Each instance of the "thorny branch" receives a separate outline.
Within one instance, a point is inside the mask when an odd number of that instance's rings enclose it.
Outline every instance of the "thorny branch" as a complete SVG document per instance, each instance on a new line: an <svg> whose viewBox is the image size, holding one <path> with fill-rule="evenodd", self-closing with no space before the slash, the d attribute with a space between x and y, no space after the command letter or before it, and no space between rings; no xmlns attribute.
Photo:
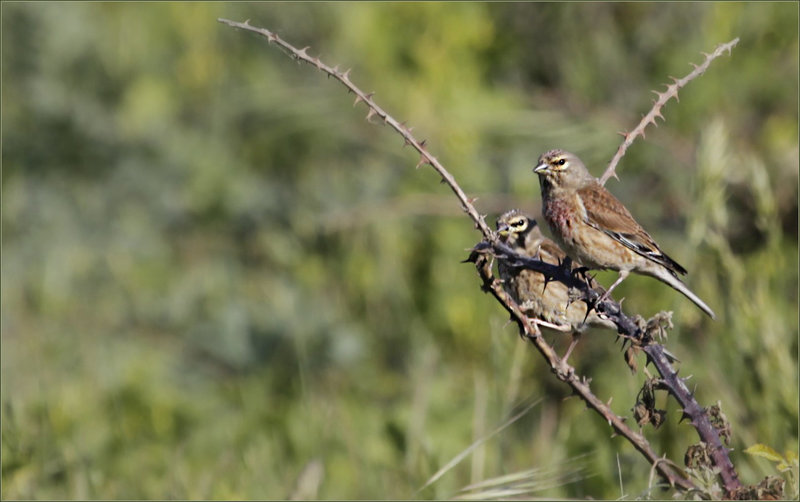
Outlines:
<svg viewBox="0 0 800 502"><path fill-rule="evenodd" d="M704 410L696 401L693 394L671 364L676 359L661 344L655 343L651 334L640 326L640 322L625 315L617 302L610 300L596 303L602 293L594 290L583 280L575 276L568 266L556 266L517 254L510 248L499 241L491 245L482 241L467 260L475 262L479 273L484 281L484 290L489 289L495 297L509 312L520 327L520 332L524 338L531 339L525 329L527 317L517 309L511 308L513 300L506 295L501 295L494 291L496 287L502 288L491 276L491 272L483 269L479 262L481 253L486 253L491 247L491 254L513 267L531 269L543 274L549 280L556 280L580 291L582 300L612 321L617 327L619 335L644 351L650 363L654 365L662 379L660 383L672 394L683 408L685 418L689 419L702 441L709 445L709 453L714 464L719 470L726 491L730 494L742 486L726 449ZM578 389L573 383L561 377L551 359L540 346L541 340L532 340L548 361L559 379L568 383L585 402L605 417L616 431L627 439L673 484L673 479L663 472L668 469L664 462L655 463L657 458L638 446L638 438L620 430L607 415L611 410L598 408L595 404L600 401L594 396L590 399L584 396L583 391L590 392L587 384L586 389ZM686 488L682 483L677 485Z"/></svg>
<svg viewBox="0 0 800 502"><path fill-rule="evenodd" d="M742 487L737 474L728 454L728 449L723 445L719 435L712 424L704 410L697 402L693 394L686 386L686 379L678 377L678 372L672 368L668 356L665 352L664 347L659 344L649 344L642 349L648 355L648 360L654 364L662 378L661 382L676 399L683 409L684 417L688 418L703 442L709 445L709 453L713 463L718 469L726 492L730 496Z"/></svg>
<svg viewBox="0 0 800 502"><path fill-rule="evenodd" d="M590 389L590 379L576 375L574 368L565 360L558 357L554 349L545 341L535 323L524 314L516 303L505 291L500 280L494 277L491 271L489 246L480 246L468 259L474 262L483 283L483 290L491 293L509 313L518 326L522 338L531 342L546 360L557 378L571 387L574 394L578 396L591 408L598 412L608 423L615 433L625 437L636 449L642 453L671 486L677 486L685 490L692 490L696 489L693 483L675 471L665 459L657 455L643 435L634 431L625 424L626 418L616 414L607 403L602 402ZM532 260L542 264L544 268L554 273L554 280L563 280L581 288L587 288L586 283L571 276L568 268L555 266L536 260ZM514 255L512 251L506 247L507 251Z"/></svg>
<svg viewBox="0 0 800 502"><path fill-rule="evenodd" d="M616 171L616 166L634 141L638 136L645 137L644 129L651 123L657 127L656 117L664 120L661 110L666 103L673 97L678 101L678 91L695 78L703 74L713 60L720 56L726 51L730 54L733 47L740 41L736 38L728 43L718 45L712 54L705 54L705 61L699 65L692 63L694 70L681 79L670 77L673 83L666 85L667 89L662 93L653 90L657 97L652 108L634 129L626 133L620 133L624 139L599 181L602 186L611 177L617 178Z"/></svg>
<svg viewBox="0 0 800 502"><path fill-rule="evenodd" d="M250 31L261 35L267 39L269 43L274 43L297 59L313 66L342 83L349 91L356 95L354 106L360 102L364 102L368 108L367 120L371 122L375 116L379 117L383 122L391 127L403 137L406 145L410 145L420 153L420 160L416 167L429 163L455 194L459 200L463 209L470 217L486 239L493 240L495 235L485 222L485 218L477 212L469 199L452 176L433 155L428 152L425 146L426 140L418 141L411 133L411 128L396 120L375 103L372 98L375 93L365 93L351 82L349 76L351 68L341 72L337 66L331 67L322 62L318 57L311 57L307 52L310 47L298 49L267 29L251 26L248 20L243 23L236 22L219 17L218 21L230 26Z"/></svg>
<svg viewBox="0 0 800 502"><path fill-rule="evenodd" d="M371 122L376 115L401 135L406 145L410 145L421 155L417 167L429 163L458 198L461 205L483 235L484 241L477 246L469 260L475 262L485 290L491 292L510 314L519 327L522 336L533 343L547 361L558 378L568 384L588 405L604 417L615 432L623 436L638 449L669 483L685 490L696 489L693 484L654 452L645 438L625 425L625 419L617 415L591 392L586 378L577 376L573 368L559 358L541 336L536 324L524 314L491 274L488 256L506 260L513 266L531 269L543 273L550 279L560 281L581 291L583 301L612 320L617 326L620 336L635 345L642 348L663 378L663 384L676 397L703 441L712 446L712 454L716 467L720 469L727 493L731 493L740 486L735 470L716 432L701 408L671 365L673 358L661 345L657 344L637 322L623 313L619 304L610 299L597 304L600 294L570 272L569 267L557 266L519 255L500 242L452 176L425 147L425 141L418 141L411 133L411 128L397 121L374 102L372 93L365 93L349 79L350 70L341 71L308 54L309 47L298 49L267 29L251 26L248 21L241 23L219 18L218 22L259 34L277 45L291 57L311 65L342 83L348 90L356 95L354 105L364 102L368 108L367 120ZM668 90L660 94L654 107L634 130L625 135L625 140L601 179L602 183L614 174L614 167L637 136L644 136L644 128L661 115L660 110L669 98L677 96L677 91L692 79L703 73L713 59L726 50L730 51L739 39L727 43L723 44L690 74L668 86Z"/></svg>

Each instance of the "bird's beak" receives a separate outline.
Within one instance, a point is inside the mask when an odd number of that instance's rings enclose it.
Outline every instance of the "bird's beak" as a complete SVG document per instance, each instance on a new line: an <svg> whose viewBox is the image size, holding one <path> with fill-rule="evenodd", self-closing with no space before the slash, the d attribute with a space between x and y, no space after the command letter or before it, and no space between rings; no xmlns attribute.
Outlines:
<svg viewBox="0 0 800 502"><path fill-rule="evenodd" d="M509 227L506 225L502 225L498 228L497 233L498 235L504 238L508 236L509 232Z"/></svg>
<svg viewBox="0 0 800 502"><path fill-rule="evenodd" d="M534 167L533 172L536 173L540 173L545 171L546 169L547 171L548 165L545 163L541 163Z"/></svg>

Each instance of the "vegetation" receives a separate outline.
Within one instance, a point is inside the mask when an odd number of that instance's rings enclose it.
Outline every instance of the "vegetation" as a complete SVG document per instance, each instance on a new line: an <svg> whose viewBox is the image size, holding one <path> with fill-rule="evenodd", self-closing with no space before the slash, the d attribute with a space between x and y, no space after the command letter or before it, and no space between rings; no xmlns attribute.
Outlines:
<svg viewBox="0 0 800 502"><path fill-rule="evenodd" d="M650 471L643 459L556 382L495 301L481 292L473 266L460 263L479 237L448 190L393 133L367 122L340 85L288 59L263 40L218 24L217 17L253 21L343 67L393 115L408 122L490 218L514 206L539 216L539 185L531 170L539 153L558 146L577 153L598 177L621 141L616 133L634 126L669 76L683 76L719 43L741 37L732 55L720 58L663 109L666 120L631 147L608 186L670 255L689 270L688 285L719 314L712 322L682 296L652 278L631 277L614 292L629 314L673 310L675 327L666 343L705 406L719 402L732 427L732 458L744 483L755 483L777 471L771 458L743 452L756 443L790 455L798 450L798 10L794 3L726 3L225 3L3 3L2 8L2 427L2 495L3 499L140 498L445 498L469 485L507 475L530 496L606 498L648 496ZM631 375L612 336L599 332L583 337L570 360L617 413L629 416L644 375ZM664 426L645 430L655 448L678 462L696 436L670 400ZM434 473L480 438L485 440L432 484L420 490ZM521 419L486 437L529 405ZM598 281L609 286L615 273L600 273ZM565 349L570 337L553 338Z"/></svg>

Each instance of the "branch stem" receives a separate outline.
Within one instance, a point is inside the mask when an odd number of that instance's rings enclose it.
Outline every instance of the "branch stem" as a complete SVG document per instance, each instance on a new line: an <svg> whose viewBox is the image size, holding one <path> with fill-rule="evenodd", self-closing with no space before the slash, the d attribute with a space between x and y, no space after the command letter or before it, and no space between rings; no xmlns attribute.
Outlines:
<svg viewBox="0 0 800 502"><path fill-rule="evenodd" d="M636 138L645 136L644 130L650 124L657 126L656 118L664 119L660 109L673 97L678 101L678 91L694 79L704 73L714 59L718 58L726 51L730 54L732 49L739 41L738 37L730 42L718 45L712 54L705 54L705 61L699 65L692 64L695 69L684 77L680 79L671 78L673 83L667 85L667 90L662 93L652 91L658 96L651 109L634 129L627 133L621 133L624 139L599 181L604 186L610 177L617 178L616 169L619 162Z"/></svg>
<svg viewBox="0 0 800 502"><path fill-rule="evenodd" d="M485 222L485 218L480 215L453 177L436 158L427 151L423 141L418 141L411 133L409 128L395 119L380 107L372 98L372 93L367 94L357 87L349 78L350 70L343 71L325 64L317 57L312 57L307 54L308 47L299 50L284 40L276 34L267 29L251 26L248 21L241 23L221 18L217 18L219 22L237 28L256 33L267 39L270 43L274 43L297 59L315 67L324 73L340 82L351 92L356 95L355 104L362 101L368 106L369 110L367 117L368 122L376 115L405 139L405 143L410 145L422 156L419 165L427 163L437 172L457 197L463 209L475 223L476 228L481 231L486 240L495 240L494 233Z"/></svg>

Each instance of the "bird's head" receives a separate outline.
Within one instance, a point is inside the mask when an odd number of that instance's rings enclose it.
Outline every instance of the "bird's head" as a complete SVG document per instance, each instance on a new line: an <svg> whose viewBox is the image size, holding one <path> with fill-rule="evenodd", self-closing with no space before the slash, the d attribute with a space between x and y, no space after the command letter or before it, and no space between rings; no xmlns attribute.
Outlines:
<svg viewBox="0 0 800 502"><path fill-rule="evenodd" d="M540 181L543 185L547 184L554 187L573 188L579 188L586 185L588 182L595 181L583 163L576 155L559 149L555 149L544 153L540 157L536 166L534 167L533 172L539 175Z"/></svg>
<svg viewBox="0 0 800 502"><path fill-rule="evenodd" d="M520 211L515 208L501 215L496 221L497 232L501 241L513 247L526 247L526 240L535 229L538 234L537 222Z"/></svg>

